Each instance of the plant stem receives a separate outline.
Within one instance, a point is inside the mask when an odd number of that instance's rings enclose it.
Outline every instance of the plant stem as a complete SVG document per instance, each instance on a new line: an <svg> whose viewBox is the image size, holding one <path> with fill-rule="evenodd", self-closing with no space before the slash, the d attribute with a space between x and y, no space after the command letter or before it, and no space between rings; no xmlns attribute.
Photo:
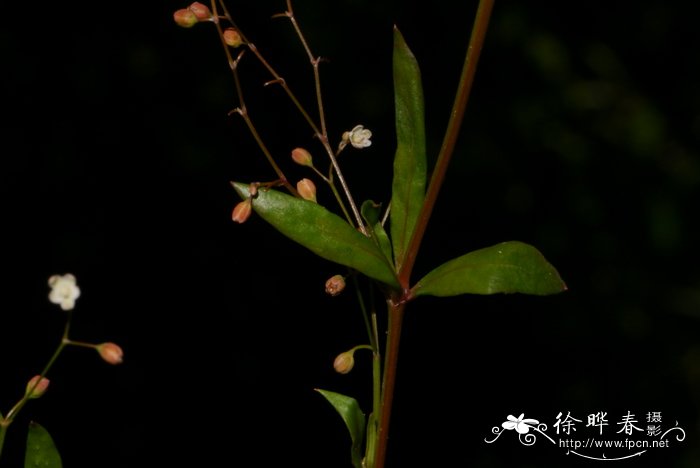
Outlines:
<svg viewBox="0 0 700 468"><path fill-rule="evenodd" d="M406 305L406 301L395 302L391 300L388 303L388 327L384 371L382 387L382 400L378 431L377 436L377 449L374 468L383 468L385 463L388 440L389 427L396 377L401 329L404 311Z"/></svg>
<svg viewBox="0 0 700 468"><path fill-rule="evenodd" d="M375 422L381 411L381 389L382 385L381 376L381 354L376 346L373 353L373 413ZM374 335L373 343L378 343L378 330L376 313L372 311L372 324Z"/></svg>
<svg viewBox="0 0 700 468"><path fill-rule="evenodd" d="M444 138L427 191L425 200L423 205L403 264L399 273L399 282L403 285L408 285L416 257L436 201L440 189L444 180L446 172L456 144L468 100L474 79L479 57L482 50L494 0L480 0L477 11L455 99Z"/></svg>
<svg viewBox="0 0 700 468"><path fill-rule="evenodd" d="M378 424L382 406L382 378L381 355L379 348L379 343L377 319L377 315L374 307L371 313L374 349L372 359L372 411L369 418L366 435L366 468L375 468L376 464Z"/></svg>
<svg viewBox="0 0 700 468"><path fill-rule="evenodd" d="M0 418L0 457L1 457L4 445L5 438L8 427L10 423L11 422L3 418Z"/></svg>
<svg viewBox="0 0 700 468"><path fill-rule="evenodd" d="M9 411L4 418L0 416L0 457L3 449L6 433L10 424L12 423L19 412L25 405L29 401L29 397L49 371L67 344L71 344L68 338L72 316L72 311L67 311L67 318L61 341L50 359L43 369L33 386L26 389L25 394Z"/></svg>
<svg viewBox="0 0 700 468"><path fill-rule="evenodd" d="M287 0L287 16L292 24L300 40L309 60L313 67L315 88L318 109L322 135L327 139L327 133L322 94L321 90L319 68L320 58L314 56L301 30L293 12L291 0Z"/></svg>
<svg viewBox="0 0 700 468"><path fill-rule="evenodd" d="M410 278L417 254L455 147L474 78L479 57L482 50L494 0L480 0L475 19L455 99L444 138L421 212L406 255L406 259L399 272L399 283L405 287L402 298L388 300L388 329L382 390L382 404L379 425L377 451L374 468L384 468L386 457L389 427L396 377L402 321L409 293L407 288L410 283Z"/></svg>
<svg viewBox="0 0 700 468"><path fill-rule="evenodd" d="M65 333L64 336L51 358L41 373L34 385L25 392L25 396L9 411L5 419L8 423L11 423L19 412L29 400L29 395L31 395L38 384L46 375L62 351L68 343ZM66 329L69 328L67 324Z"/></svg>

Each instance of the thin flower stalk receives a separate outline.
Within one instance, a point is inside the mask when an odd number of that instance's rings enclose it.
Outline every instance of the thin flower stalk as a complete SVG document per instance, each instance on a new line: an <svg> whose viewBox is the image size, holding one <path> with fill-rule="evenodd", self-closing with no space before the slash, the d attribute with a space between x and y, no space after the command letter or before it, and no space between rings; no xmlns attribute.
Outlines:
<svg viewBox="0 0 700 468"><path fill-rule="evenodd" d="M318 57L315 57L310 48L300 28L293 11L291 0L287 0L287 10L284 14L291 22L299 38L313 68L314 75L315 89L319 115L319 119L321 127L321 134L325 141L328 140L322 95L320 80L319 64L322 58Z"/></svg>
<svg viewBox="0 0 700 468"><path fill-rule="evenodd" d="M327 132L325 114L322 95L319 66L321 59L313 54L303 33L294 15L291 0L287 0L287 10L283 15L289 19L307 55L313 69L316 97L321 129L313 128L325 149L331 161L332 167L336 174L345 194L356 221L357 225L366 236L367 232L358 209L346 180L338 163L337 158L330 145Z"/></svg>
<svg viewBox="0 0 700 468"><path fill-rule="evenodd" d="M320 60L314 59L306 41L298 26L291 8L291 2L288 1L288 12L278 15L290 18L311 60L313 66L321 124L320 129L288 85L286 81L264 57L255 44L248 40L244 33L234 22L223 1L212 0L212 8L215 18L219 16L216 3L220 3L224 18L239 32L241 38L248 48L274 78L265 84L279 84L306 121L323 146L337 175L351 209L355 222L362 232L366 234L366 230L359 211L328 140L320 88L320 78L318 72L318 64ZM223 38L223 30L217 20L216 25L236 82L236 88L241 105L234 111L241 115L267 158L276 170L277 174L285 183L285 187L292 193L296 195L296 191L287 183L286 179L270 154L256 130L249 117L242 98L242 90L238 76L237 67L240 58L233 60L230 51ZM337 191L331 188L347 218L347 211L341 198L337 195Z"/></svg>
<svg viewBox="0 0 700 468"><path fill-rule="evenodd" d="M0 412L0 456L2 455L6 434L9 427L29 400L41 397L49 385L49 381L46 376L65 348L70 345L92 348L98 350L105 361L111 364L118 364L122 362L123 352L121 348L114 343L104 343L97 345L89 343L73 341L69 337L75 300L80 296L80 289L77 285L75 277L71 273L61 275L52 275L49 279L50 292L48 297L50 302L59 306L66 313L66 320L60 342L41 372L30 379L25 389L24 395L4 416Z"/></svg>
<svg viewBox="0 0 700 468"><path fill-rule="evenodd" d="M231 71L233 76L237 95L239 103L238 107L232 111L239 114L244 121L254 139L280 180L287 190L294 195L298 196L295 188L288 180L284 173L277 163L261 137L248 113L244 97L242 86L238 72L238 66L244 54L243 50L234 59L224 37L224 31L218 19L220 17L217 8L217 1L211 1L213 17L217 19L214 23L221 41ZM225 17L236 29L239 33L243 42L248 45L249 50L256 50L247 40L239 28L235 24L222 3L221 5L224 10Z"/></svg>
<svg viewBox="0 0 700 468"><path fill-rule="evenodd" d="M38 374L40 378L35 382L34 386L30 388L23 398L17 402L7 414L5 418L8 425L13 421L17 414L26 404L30 400L29 395L34 391L40 380L44 378L47 374L64 349L69 343L68 335L70 330L72 315L72 311L68 310L67 313L68 315L61 340L58 346L40 374Z"/></svg>

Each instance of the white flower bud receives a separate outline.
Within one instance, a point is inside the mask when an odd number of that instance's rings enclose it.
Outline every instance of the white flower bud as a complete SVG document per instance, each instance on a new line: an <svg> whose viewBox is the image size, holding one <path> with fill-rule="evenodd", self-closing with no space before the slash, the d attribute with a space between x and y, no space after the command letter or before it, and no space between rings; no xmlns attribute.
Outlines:
<svg viewBox="0 0 700 468"><path fill-rule="evenodd" d="M350 143L354 147L358 149L369 147L371 145L371 141L372 133L369 129L365 129L362 125L356 125L351 131L343 133L343 143Z"/></svg>
<svg viewBox="0 0 700 468"><path fill-rule="evenodd" d="M50 303L58 304L64 310L71 310L74 308L76 299L80 296L80 290L76 283L76 278L71 274L66 274L64 275L54 275L50 277L48 283L51 289L49 296Z"/></svg>

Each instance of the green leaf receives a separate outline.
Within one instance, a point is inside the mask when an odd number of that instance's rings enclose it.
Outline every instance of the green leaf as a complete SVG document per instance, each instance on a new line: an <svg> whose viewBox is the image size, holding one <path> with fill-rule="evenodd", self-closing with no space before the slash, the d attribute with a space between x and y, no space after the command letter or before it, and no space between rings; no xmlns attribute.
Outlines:
<svg viewBox="0 0 700 468"><path fill-rule="evenodd" d="M374 240L390 263L392 262L392 257L391 242L381 222L381 204L378 204L370 200L366 200L361 207L361 213Z"/></svg>
<svg viewBox="0 0 700 468"><path fill-rule="evenodd" d="M535 295L547 295L557 293L568 289L555 269L536 248L522 242L512 241L477 250L449 261L430 272L412 288L413 295L451 296L465 294L521 293Z"/></svg>
<svg viewBox="0 0 700 468"><path fill-rule="evenodd" d="M24 468L62 468L62 464L60 456L49 433L42 426L32 421L29 426L25 458Z"/></svg>
<svg viewBox="0 0 700 468"><path fill-rule="evenodd" d="M374 279L394 287L398 287L398 281L390 264L378 246L369 238L365 236L341 218L318 204L313 202L291 196L273 189L259 189L253 201L253 208L255 212L284 235L307 248L322 258L350 267ZM242 199L249 198L248 184L233 182L233 186Z"/></svg>
<svg viewBox="0 0 700 468"><path fill-rule="evenodd" d="M362 216L369 226L374 226L381 223L381 204L375 202L371 200L367 200L362 203L360 210Z"/></svg>
<svg viewBox="0 0 700 468"><path fill-rule="evenodd" d="M392 187L391 212L391 223L390 227L397 272L403 263L412 237L425 196L426 176L426 151L423 95L420 70L417 61L405 42L400 32L395 27L394 34L393 65L397 146L394 162L394 171Z"/></svg>
<svg viewBox="0 0 700 468"><path fill-rule="evenodd" d="M361 449L364 437L365 423L365 415L361 410L357 401L353 398L337 393L319 389L315 389L333 406L343 419L350 433L352 444L351 450L352 452L352 464L357 468L362 468L362 453Z"/></svg>

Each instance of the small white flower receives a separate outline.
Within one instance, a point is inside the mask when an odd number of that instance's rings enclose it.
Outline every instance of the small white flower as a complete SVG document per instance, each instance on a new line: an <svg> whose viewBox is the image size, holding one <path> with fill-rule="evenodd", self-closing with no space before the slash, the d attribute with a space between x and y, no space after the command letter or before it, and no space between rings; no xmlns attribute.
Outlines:
<svg viewBox="0 0 700 468"><path fill-rule="evenodd" d="M343 141L348 142L354 147L358 149L369 147L371 145L371 141L372 133L369 129L365 129L362 125L357 125L351 131L343 133Z"/></svg>
<svg viewBox="0 0 700 468"><path fill-rule="evenodd" d="M80 290L76 283L76 278L71 274L66 274L64 275L54 275L50 277L48 283L51 289L49 296L49 301L60 306L65 311L74 309L76 299L80 296Z"/></svg>

